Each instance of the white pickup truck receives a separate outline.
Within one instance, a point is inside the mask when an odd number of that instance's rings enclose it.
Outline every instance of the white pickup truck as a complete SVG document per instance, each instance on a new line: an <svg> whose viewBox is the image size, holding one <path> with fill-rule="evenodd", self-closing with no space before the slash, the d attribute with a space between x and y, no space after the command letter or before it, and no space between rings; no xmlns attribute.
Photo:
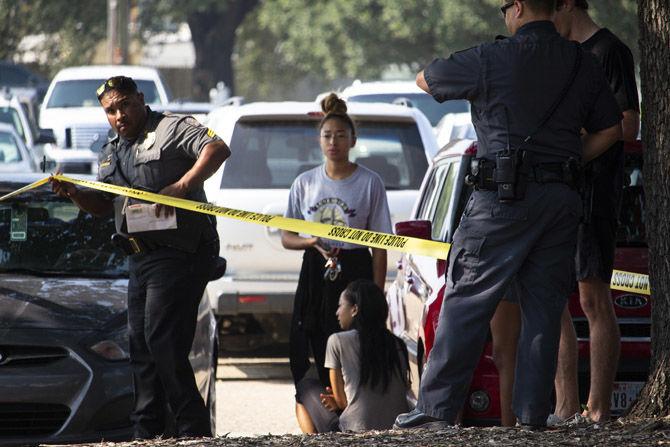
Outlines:
<svg viewBox="0 0 670 447"><path fill-rule="evenodd" d="M323 163L323 158L318 141L318 124L322 116L318 102L278 102L222 107L209 114L207 124L230 146L232 154L221 169L205 183L208 199L217 205L282 216L287 206L290 185L299 173ZM286 340L303 252L286 250L281 246L279 230L218 217L218 229L221 239L221 255L228 260L228 271L224 277L208 285L208 292L225 338L221 344L228 349L244 349L262 344ZM352 160L376 171L385 182L393 222L407 220L418 195L422 179L432 158L438 149L430 123L419 109L380 103L348 103L349 111L357 126L357 144L350 154ZM389 279L394 272L399 255L389 251Z"/></svg>
<svg viewBox="0 0 670 447"><path fill-rule="evenodd" d="M96 96L96 90L105 80L113 76L122 75L133 78L144 95L145 101L148 105L167 105L170 99L170 93L156 68L123 65L105 66L95 66L71 67L59 71L50 84L40 110L40 127L44 129L53 129L57 144L45 148L45 154L57 163L60 168L66 172L79 173L97 173L97 152L106 143L111 129Z"/></svg>

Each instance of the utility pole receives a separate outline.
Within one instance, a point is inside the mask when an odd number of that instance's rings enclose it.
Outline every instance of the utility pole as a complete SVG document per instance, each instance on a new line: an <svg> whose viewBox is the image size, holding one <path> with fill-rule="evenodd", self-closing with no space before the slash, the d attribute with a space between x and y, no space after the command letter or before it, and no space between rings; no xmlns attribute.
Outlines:
<svg viewBox="0 0 670 447"><path fill-rule="evenodd" d="M119 40L118 44L120 57L119 64L128 64L129 60L129 38L130 0L118 0L118 32Z"/></svg>
<svg viewBox="0 0 670 447"><path fill-rule="evenodd" d="M117 38L118 24L118 12L117 14L118 4L117 0L108 0L107 3L108 7L107 12L107 46L108 50L107 52L109 64L115 64L115 54Z"/></svg>
<svg viewBox="0 0 670 447"><path fill-rule="evenodd" d="M129 29L130 9L129 0L107 0L108 7L107 14L107 34L108 56L108 62L113 65L118 64L127 64L129 57Z"/></svg>

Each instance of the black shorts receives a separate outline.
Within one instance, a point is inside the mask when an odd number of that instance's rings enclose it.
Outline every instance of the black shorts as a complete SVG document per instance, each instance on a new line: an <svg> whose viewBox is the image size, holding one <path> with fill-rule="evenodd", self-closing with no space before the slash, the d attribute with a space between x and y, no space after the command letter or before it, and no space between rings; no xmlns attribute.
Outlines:
<svg viewBox="0 0 670 447"><path fill-rule="evenodd" d="M625 176L623 142L619 141L603 154L587 164L585 171L586 186L584 196L586 208L585 213L587 217L585 223L581 223L578 230L578 237L575 264L577 281L589 278L598 278L609 284L612 274L616 244L616 236Z"/></svg>
<svg viewBox="0 0 670 447"><path fill-rule="evenodd" d="M580 224L578 230L578 238L575 262L577 280L580 281L590 278L598 278L608 284L610 283L613 269L616 244L617 221L612 219L604 219L593 215L589 222Z"/></svg>
<svg viewBox="0 0 670 447"><path fill-rule="evenodd" d="M588 222L590 217L596 218L617 220L620 212L621 203L625 179L623 142L618 142L604 153L587 164L584 171L585 183L584 199L587 207L586 214Z"/></svg>

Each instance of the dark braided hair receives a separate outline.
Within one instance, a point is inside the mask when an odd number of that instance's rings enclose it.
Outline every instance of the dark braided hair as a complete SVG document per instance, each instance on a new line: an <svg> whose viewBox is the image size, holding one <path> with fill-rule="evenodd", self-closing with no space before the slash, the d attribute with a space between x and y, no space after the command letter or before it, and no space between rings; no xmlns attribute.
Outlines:
<svg viewBox="0 0 670 447"><path fill-rule="evenodd" d="M374 389L380 384L382 393L386 391L393 374L397 374L409 385L409 368L407 348L402 340L391 333L386 327L386 322L388 314L388 305L382 291L373 281L366 279L360 279L352 282L347 286L343 293L344 298L352 305L356 305L358 310L352 321L352 328L357 330L360 343L360 385L368 384Z"/></svg>

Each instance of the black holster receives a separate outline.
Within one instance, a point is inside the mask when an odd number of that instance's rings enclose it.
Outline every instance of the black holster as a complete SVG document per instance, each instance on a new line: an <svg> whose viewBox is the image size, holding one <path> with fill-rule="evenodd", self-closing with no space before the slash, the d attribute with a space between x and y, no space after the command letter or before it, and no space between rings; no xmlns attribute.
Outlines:
<svg viewBox="0 0 670 447"><path fill-rule="evenodd" d="M215 260L212 274L209 281L213 281L223 277L227 269L227 260L219 255Z"/></svg>
<svg viewBox="0 0 670 447"><path fill-rule="evenodd" d="M532 168L532 153L526 151L506 150L497 153L495 162L482 158L472 160L470 172L466 177L466 182L479 190L490 190L497 191L499 201L505 203L524 199L529 175Z"/></svg>
<svg viewBox="0 0 670 447"><path fill-rule="evenodd" d="M120 233L114 233L111 237L111 241L113 245L122 251L125 255L131 255L141 253L147 253L153 249L153 247L151 247L144 241L138 238L130 236L126 236Z"/></svg>
<svg viewBox="0 0 670 447"><path fill-rule="evenodd" d="M531 165L530 161L532 154L526 151L507 150L496 153L495 171L493 175L494 181L497 186L498 197L499 201L503 203L520 200L524 200L528 179L528 175Z"/></svg>

